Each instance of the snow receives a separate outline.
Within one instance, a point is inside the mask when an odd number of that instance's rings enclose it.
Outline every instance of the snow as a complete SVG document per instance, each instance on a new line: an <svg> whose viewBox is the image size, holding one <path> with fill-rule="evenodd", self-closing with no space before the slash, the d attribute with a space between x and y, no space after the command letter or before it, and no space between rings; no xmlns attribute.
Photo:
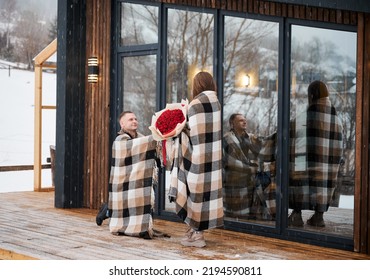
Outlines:
<svg viewBox="0 0 370 280"><path fill-rule="evenodd" d="M0 69L0 166L27 165L33 165L34 161L34 82L35 79L34 72L24 70L12 69ZM33 170L29 171L0 172L0 192L19 191L33 190ZM42 164L46 164L47 157L50 157L50 145L55 145L55 136L56 110L52 109L42 109ZM56 74L50 73L43 73L43 101L42 105L56 105ZM52 185L51 180L51 169L45 169L42 173L42 187L49 187Z"/></svg>

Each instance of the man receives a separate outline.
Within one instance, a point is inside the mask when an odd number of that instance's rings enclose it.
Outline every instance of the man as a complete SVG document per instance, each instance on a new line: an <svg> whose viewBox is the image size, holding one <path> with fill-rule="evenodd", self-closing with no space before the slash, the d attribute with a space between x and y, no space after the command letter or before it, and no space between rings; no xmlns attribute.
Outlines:
<svg viewBox="0 0 370 280"><path fill-rule="evenodd" d="M134 214L148 221L148 225L141 229L141 225L146 222L140 221L132 227L136 228L128 230L129 235L143 235L140 237L151 237L152 233L148 234L147 229L151 230L151 212L147 210L143 210L134 199L132 200L133 193L141 193L137 199L142 202L146 198L146 206L152 207L154 199L154 194L151 189L156 180L157 170L154 158L156 146L156 142L150 136L146 137L137 131L138 127L138 122L134 113L130 111L126 111L121 113L118 119L121 128L113 144L112 151L113 163L111 169L111 173L109 185L109 204L104 203L100 209L96 217L96 223L99 227L105 219L111 218L110 227L112 233L126 233L127 227L130 223L128 220L135 220L131 214L137 211L142 214ZM143 178L141 175L137 176L135 169L138 163L144 162L147 171L145 176L150 178ZM137 155L133 153L141 148L144 152ZM130 192L131 202L127 201ZM132 160L134 155L136 160ZM133 151L134 146L136 151Z"/></svg>
<svg viewBox="0 0 370 280"><path fill-rule="evenodd" d="M253 193L255 186L255 177L258 167L258 157L259 149L255 136L247 134L247 120L242 114L236 113L230 116L229 121L230 131L224 135L224 159L225 177L223 189L224 207L225 216L239 218L247 218L250 216L251 212Z"/></svg>
<svg viewBox="0 0 370 280"><path fill-rule="evenodd" d="M224 201L224 211L226 216L235 218L254 219L258 218L267 219L274 219L276 211L276 189L274 169L276 142L276 133L263 137L247 133L248 124L246 118L241 113L233 113L229 119L230 131L224 135L224 168L225 172L223 189Z"/></svg>
<svg viewBox="0 0 370 280"><path fill-rule="evenodd" d="M121 128L116 139L116 141L119 137L121 140L128 140L140 137L144 136L143 135L137 132L138 126L138 121L136 116L133 112L129 111L125 111L120 114L120 115L118 119L119 125L120 123L120 128ZM102 226L101 225L105 219L110 218L111 214L108 208L108 204L104 203L101 207L96 217L96 222L98 226Z"/></svg>

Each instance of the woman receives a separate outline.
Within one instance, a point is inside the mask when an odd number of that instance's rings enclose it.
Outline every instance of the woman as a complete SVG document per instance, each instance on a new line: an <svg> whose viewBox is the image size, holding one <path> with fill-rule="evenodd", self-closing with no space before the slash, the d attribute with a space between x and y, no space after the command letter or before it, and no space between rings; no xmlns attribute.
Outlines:
<svg viewBox="0 0 370 280"><path fill-rule="evenodd" d="M289 225L302 227L304 224L302 217L302 210L313 210L315 211L312 217L306 221L307 225L318 227L325 227L325 223L323 217L324 212L327 212L335 189L337 185L338 172L343 154L343 130L342 125L335 108L330 102L328 89L324 83L320 81L313 81L308 88L308 107L307 111L303 116L299 116L292 124L291 135L291 164L289 196L289 207L294 209L289 217Z"/></svg>
<svg viewBox="0 0 370 280"><path fill-rule="evenodd" d="M222 177L222 146L221 123L221 107L217 97L215 82L210 74L206 72L200 72L194 77L193 84L193 95L188 107L188 116L187 129L178 136L175 140L175 151L174 167L171 173L171 183L169 195L171 201L175 200L177 213L189 227L184 239L180 243L185 246L203 247L206 246L203 233L203 230L223 226Z"/></svg>

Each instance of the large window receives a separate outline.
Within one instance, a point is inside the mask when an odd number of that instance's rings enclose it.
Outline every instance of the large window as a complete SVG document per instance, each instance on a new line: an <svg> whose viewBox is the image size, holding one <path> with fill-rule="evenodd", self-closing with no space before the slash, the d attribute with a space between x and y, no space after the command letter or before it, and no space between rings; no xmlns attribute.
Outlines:
<svg viewBox="0 0 370 280"><path fill-rule="evenodd" d="M156 75L156 55L147 55L145 56L124 57L122 60L123 78L123 109L131 111L135 113L139 122L139 126L138 130L145 135L150 135L149 125L153 115L156 110L156 84L157 80Z"/></svg>
<svg viewBox="0 0 370 280"><path fill-rule="evenodd" d="M144 5L125 3L121 3L120 45L128 46L131 45L139 45L157 43L158 41L158 8L156 7Z"/></svg>
<svg viewBox="0 0 370 280"><path fill-rule="evenodd" d="M129 110L135 113L139 122L139 126L138 130L145 135L150 135L149 125L150 125L152 116L156 110L157 91L157 60L158 38L158 16L159 10L156 6L128 3L120 3L120 24L118 45L121 51L119 58L118 65L120 69L121 77L118 82L120 91L119 101L123 103L118 107L124 110Z"/></svg>
<svg viewBox="0 0 370 280"><path fill-rule="evenodd" d="M213 74L214 46L214 15L206 13L186 10L168 9L167 51L167 80L166 103L173 103L180 102L182 98L191 101L192 79L199 71L207 71ZM166 210L173 210L174 203L169 203L166 199ZM167 180L166 185L166 194L168 191L169 183ZM169 172L166 172L167 178L169 178Z"/></svg>
<svg viewBox="0 0 370 280"><path fill-rule="evenodd" d="M276 146L278 85L279 23L227 16L225 17L224 62L223 126L224 130L224 161L225 173L223 186L224 200L224 208L225 218L231 220L255 222L274 223L276 216L276 193L275 158L276 148L270 148Z"/></svg>
<svg viewBox="0 0 370 280"><path fill-rule="evenodd" d="M355 163L355 148L356 54L356 33L293 25L292 29L291 52L291 106L290 115L291 119L290 136L289 216L289 226L293 228L302 228L308 231L316 231L339 235L352 238L353 232L354 187Z"/></svg>
<svg viewBox="0 0 370 280"><path fill-rule="evenodd" d="M213 73L214 45L213 41L214 35L214 15L210 14L185 10L168 9L167 51L167 97L166 99L168 103L179 102L182 98L186 98L190 99L191 94L192 80L196 73L202 70Z"/></svg>

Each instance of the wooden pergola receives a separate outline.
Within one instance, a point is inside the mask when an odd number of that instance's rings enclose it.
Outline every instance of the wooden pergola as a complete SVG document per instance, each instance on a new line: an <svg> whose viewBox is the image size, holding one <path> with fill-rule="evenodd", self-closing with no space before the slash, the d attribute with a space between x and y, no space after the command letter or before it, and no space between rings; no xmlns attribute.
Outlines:
<svg viewBox="0 0 370 280"><path fill-rule="evenodd" d="M42 105L42 81L43 69L56 69L56 62L51 62L47 60L57 51L57 39L55 39L46 47L34 58L35 74L35 90L34 123L34 191L41 191L46 189L42 187L42 181L41 177L42 169L41 151L42 137L42 109L56 109L56 106L46 105Z"/></svg>

